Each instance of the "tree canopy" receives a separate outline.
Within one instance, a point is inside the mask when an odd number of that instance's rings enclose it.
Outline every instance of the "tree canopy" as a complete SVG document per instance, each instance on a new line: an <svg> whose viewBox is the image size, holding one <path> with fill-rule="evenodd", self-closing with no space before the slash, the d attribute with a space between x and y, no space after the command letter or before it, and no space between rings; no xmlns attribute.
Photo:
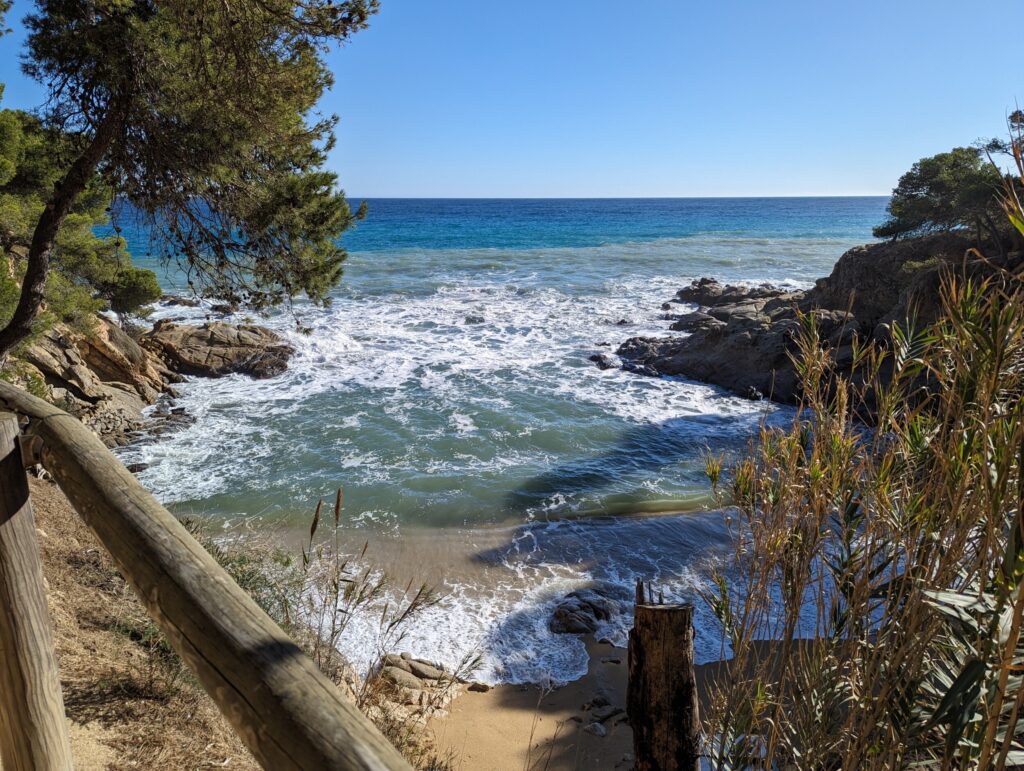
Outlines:
<svg viewBox="0 0 1024 771"><path fill-rule="evenodd" d="M47 278L43 322L62 321L84 329L88 327L95 312L107 308L122 314L134 313L160 296L160 288L154 272L133 266L124 241L118 236L102 237L95 234L94 227L109 224L107 209L111 195L98 176L94 176L86 190L79 196L57 233L52 253L52 269ZM30 246L32 233L55 183L65 171L67 156L74 151L74 140L59 130L45 128L39 119L20 111L4 110L0 112L0 246L6 262L6 269L0 271L0 321L9 318L17 302L25 256Z"/></svg>
<svg viewBox="0 0 1024 771"><path fill-rule="evenodd" d="M1001 227L1005 227L1000 204L1003 176L978 148L958 147L950 151L919 160L900 179L888 206L889 219L872 231L877 238L891 238L970 228L979 238L986 233L999 241Z"/></svg>
<svg viewBox="0 0 1024 771"><path fill-rule="evenodd" d="M38 218L30 240L18 305L0 336L0 359L29 332L40 305L57 230L98 174L104 188L142 214L153 230L165 258L180 261L197 293L261 308L304 294L320 303L340 277L345 253L336 240L361 212L352 212L334 174L323 169L337 118L318 114L315 106L333 78L323 58L328 49L364 27L377 6L376 0L234 0L40 0L25 22L29 33L23 69L50 89L44 127L61 131L76 150Z"/></svg>

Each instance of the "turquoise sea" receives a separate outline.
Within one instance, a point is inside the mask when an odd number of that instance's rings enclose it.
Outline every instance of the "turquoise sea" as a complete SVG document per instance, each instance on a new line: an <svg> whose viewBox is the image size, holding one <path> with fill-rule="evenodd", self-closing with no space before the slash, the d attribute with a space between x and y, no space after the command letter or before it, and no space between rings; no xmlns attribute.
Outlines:
<svg viewBox="0 0 1024 771"><path fill-rule="evenodd" d="M727 524L721 512L649 517L622 514L665 509L707 493L702 453L742 451L761 419L785 420L786 411L733 397L715 388L679 379L653 379L595 367L587 358L636 335L668 334L661 305L697 276L804 286L828 272L845 249L870 240L871 226L883 220L886 198L490 200L369 200L369 217L342 239L350 254L343 282L326 310L300 305L262 321L288 335L298 351L287 373L265 382L236 377L187 382L178 401L196 420L181 431L122 450L123 460L149 464L139 479L175 511L208 513L229 526L267 527L305 522L317 498L345 486L345 532L354 542L371 541L367 560L400 576L429 578L449 593L448 603L402 642L413 653L453 662L469 648L483 651L485 680L566 680L581 675L586 656L578 639L550 635L545 624L551 604L571 588L603 581L626 590L637 575L653 578L680 595L692 594L708 564L728 548ZM698 658L718 657L718 635L707 615L698 611ZM345 651L359 662L373 644L371 622L354 626ZM203 320L209 309L160 306L153 316ZM135 260L147 265L145 232L123 224ZM168 292L181 291L181 279L173 268L154 264ZM627 618L605 632L621 640ZM295 321L313 331L300 335Z"/></svg>

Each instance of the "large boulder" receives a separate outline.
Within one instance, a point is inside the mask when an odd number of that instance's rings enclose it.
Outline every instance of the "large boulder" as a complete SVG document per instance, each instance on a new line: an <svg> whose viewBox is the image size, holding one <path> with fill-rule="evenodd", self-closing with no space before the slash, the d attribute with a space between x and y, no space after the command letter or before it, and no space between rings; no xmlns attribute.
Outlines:
<svg viewBox="0 0 1024 771"><path fill-rule="evenodd" d="M151 332L143 337L143 345L158 354L168 367L179 374L218 377L234 373L245 374L255 378L270 378L283 372L294 349L272 330L257 325L237 325L221 322L210 322L199 326L183 325L161 320L156 324Z"/></svg>
<svg viewBox="0 0 1024 771"><path fill-rule="evenodd" d="M102 381L127 384L140 394L147 403L153 402L159 394L168 390L168 382L175 382L181 379L165 367L160 360L144 349L115 322L100 316L97 329L91 335L79 335L75 340L78 351L87 367Z"/></svg>
<svg viewBox="0 0 1024 771"><path fill-rule="evenodd" d="M560 601L553 611L548 628L555 633L579 634L595 632L600 622L612 620L622 613L621 593L612 587L597 586L573 591Z"/></svg>

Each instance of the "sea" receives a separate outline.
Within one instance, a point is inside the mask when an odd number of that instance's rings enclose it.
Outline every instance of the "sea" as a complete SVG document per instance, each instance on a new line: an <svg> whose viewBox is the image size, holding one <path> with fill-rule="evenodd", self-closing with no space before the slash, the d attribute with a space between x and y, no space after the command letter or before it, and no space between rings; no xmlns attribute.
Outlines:
<svg viewBox="0 0 1024 771"><path fill-rule="evenodd" d="M356 567L391 576L389 603L398 602L405 587L428 581L443 597L388 645L452 667L469 655L480 656L476 679L491 683L565 683L585 674L588 654L580 637L550 631L550 611L569 591L597 585L621 597L626 612L599 627L598 635L623 644L629 625L628 601L637 577L652 581L668 598L695 602L697 662L727 656L717 624L702 596L710 571L730 557L732 530L728 512L713 504L703 464L707 453L733 459L748 449L761 421L787 421L787 408L738 398L715 387L679 378L653 378L595 366L590 355L611 352L630 336L671 335L662 305L697 277L804 288L828 273L843 251L871 240L871 228L885 218L886 197L532 200L369 199L367 218L341 238L350 258L328 308L301 302L262 318L243 311L228 318L265 324L281 332L297 350L287 371L273 379L194 379L180 386L177 402L195 421L179 430L120 449L124 462L146 464L138 479L177 515L208 517L224 539L269 533L297 555L318 498L333 504L336 488L343 487L342 540ZM349 623L339 647L358 666L368 666L383 644L377 606ZM167 293L186 293L180 269L152 258L145 229L122 225L136 263L155 269ZM151 317L195 322L218 317L206 302L194 308L158 303Z"/></svg>

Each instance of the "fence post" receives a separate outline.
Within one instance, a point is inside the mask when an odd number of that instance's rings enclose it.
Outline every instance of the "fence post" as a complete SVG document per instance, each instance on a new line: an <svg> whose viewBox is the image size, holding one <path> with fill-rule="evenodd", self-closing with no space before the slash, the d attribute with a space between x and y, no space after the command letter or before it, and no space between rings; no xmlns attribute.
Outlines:
<svg viewBox="0 0 1024 771"><path fill-rule="evenodd" d="M636 771L698 771L700 756L700 727L694 665L693 605L655 604L653 596L645 598L643 584L638 580L633 629L629 634L627 712L633 733L635 766Z"/></svg>
<svg viewBox="0 0 1024 771"><path fill-rule="evenodd" d="M0 756L4 771L69 771L72 767L71 752L48 612L27 478L18 441L19 429L17 418L11 413L0 412Z"/></svg>

